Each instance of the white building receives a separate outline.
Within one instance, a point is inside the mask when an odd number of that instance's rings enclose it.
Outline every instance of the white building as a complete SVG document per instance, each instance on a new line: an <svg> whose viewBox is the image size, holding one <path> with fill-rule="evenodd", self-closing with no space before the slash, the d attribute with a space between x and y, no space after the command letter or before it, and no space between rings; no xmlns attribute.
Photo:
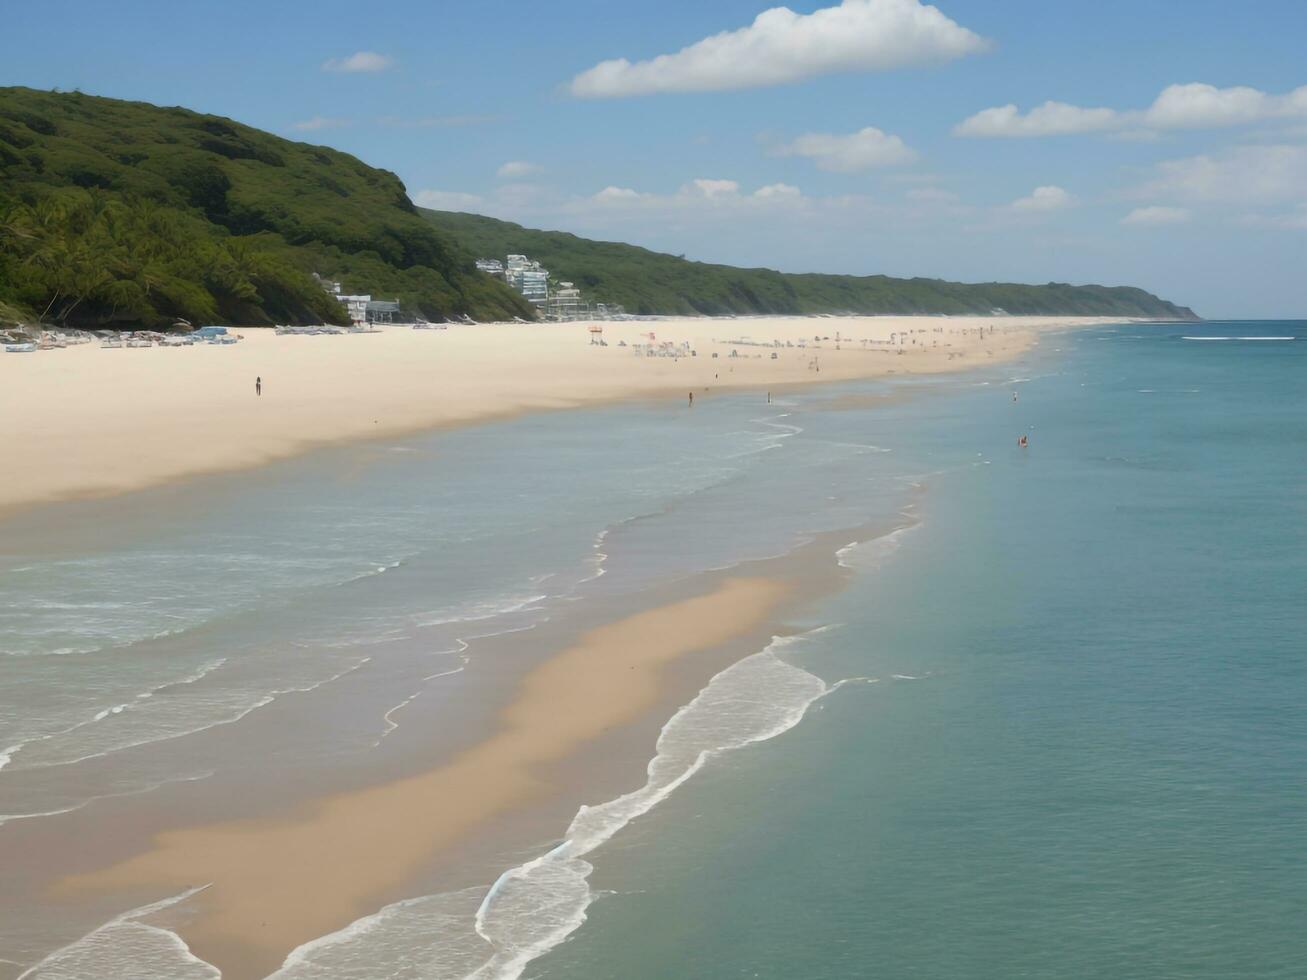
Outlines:
<svg viewBox="0 0 1307 980"><path fill-rule="evenodd" d="M351 320L356 325L362 325L368 321L368 306L372 301L371 295L336 295L337 300L345 305Z"/></svg>
<svg viewBox="0 0 1307 980"><path fill-rule="evenodd" d="M548 299L548 272L539 263L521 255L508 255L505 273L505 278L508 284L522 294L525 299L537 306L543 306Z"/></svg>
<svg viewBox="0 0 1307 980"><path fill-rule="evenodd" d="M573 283L564 281L558 284L558 288L548 298L546 305L546 312L549 319L560 321L571 321L588 318L588 306L583 303L580 290Z"/></svg>

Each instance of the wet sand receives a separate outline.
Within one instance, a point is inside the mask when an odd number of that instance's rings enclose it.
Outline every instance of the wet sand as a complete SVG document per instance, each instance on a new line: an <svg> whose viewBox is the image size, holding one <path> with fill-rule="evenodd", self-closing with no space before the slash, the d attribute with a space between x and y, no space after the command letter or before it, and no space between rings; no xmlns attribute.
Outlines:
<svg viewBox="0 0 1307 980"><path fill-rule="evenodd" d="M499 730L434 770L378 786L326 797L292 812L251 820L174 830L158 835L151 850L102 871L66 877L52 889L58 897L105 890L138 893L160 888L173 891L213 882L196 900L197 916L180 932L196 954L220 967L228 978L266 976L295 947L375 909L385 895L440 853L487 821L549 793L550 769L615 728L627 724L657 705L664 677L680 659L704 653L764 624L793 593L793 585L774 578L729 578L701 595L637 613L587 632L574 644L528 672L500 717Z"/></svg>

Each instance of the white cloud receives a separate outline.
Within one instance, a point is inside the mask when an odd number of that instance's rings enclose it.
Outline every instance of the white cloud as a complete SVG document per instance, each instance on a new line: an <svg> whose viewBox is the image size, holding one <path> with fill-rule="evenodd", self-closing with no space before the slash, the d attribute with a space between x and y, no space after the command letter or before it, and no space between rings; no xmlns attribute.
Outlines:
<svg viewBox="0 0 1307 980"><path fill-rule="evenodd" d="M607 60L574 77L569 88L574 96L589 98L619 97L674 92L729 90L788 83L832 72L881 70L948 60L985 49L987 41L919 0L843 0L842 4L801 15L783 6L761 12L750 26L705 38L674 53L634 63L624 58Z"/></svg>
<svg viewBox="0 0 1307 980"><path fill-rule="evenodd" d="M867 127L857 132L846 135L815 133L805 134L773 151L776 155L804 157L813 160L819 168L829 171L851 173L878 167L900 165L913 161L918 156L898 136L887 134L874 127Z"/></svg>
<svg viewBox="0 0 1307 980"><path fill-rule="evenodd" d="M327 129L345 127L351 125L351 121L347 119L322 116L318 115L299 122L293 123L291 128L300 131L315 131Z"/></svg>
<svg viewBox="0 0 1307 980"><path fill-rule="evenodd" d="M761 199L784 200L798 200L802 198L802 192L798 187L782 183L777 183L764 186L755 191L753 196Z"/></svg>
<svg viewBox="0 0 1307 980"><path fill-rule="evenodd" d="M1145 195L1175 198L1185 201L1245 205L1257 205L1307 201L1307 147L1292 145L1239 146L1216 154L1208 154L1158 163L1156 177L1141 190Z"/></svg>
<svg viewBox="0 0 1307 980"><path fill-rule="evenodd" d="M1033 136L1078 133L1111 128L1117 125L1117 112L1106 108L1082 108L1059 102L1049 101L1033 109L1023 116L1015 104L986 109L968 118L954 128L954 134L964 136Z"/></svg>
<svg viewBox="0 0 1307 980"><path fill-rule="evenodd" d="M738 194L740 185L735 181L731 180L709 179L700 178L694 180L690 186L696 192L705 197L712 198L721 196Z"/></svg>
<svg viewBox="0 0 1307 980"><path fill-rule="evenodd" d="M371 72L378 72L386 70L392 67L394 63L393 59L388 56L371 51L360 51L343 58L333 58L323 63L322 70L326 71L352 73Z"/></svg>
<svg viewBox="0 0 1307 980"><path fill-rule="evenodd" d="M419 190L413 197L414 203L421 207L437 210L450 211L474 211L484 206L484 199L477 195L465 193L434 190Z"/></svg>
<svg viewBox="0 0 1307 980"><path fill-rule="evenodd" d="M1161 93L1144 115L1145 124L1160 128L1208 128L1244 124L1267 119L1307 115L1307 85L1281 96L1274 96L1250 87L1217 88L1208 84L1192 83L1170 86Z"/></svg>
<svg viewBox="0 0 1307 980"><path fill-rule="evenodd" d="M1187 222L1192 216L1190 211L1185 208L1170 206L1153 205L1137 208L1120 220L1122 224L1130 225L1151 226L1177 224Z"/></svg>
<svg viewBox="0 0 1307 980"><path fill-rule="evenodd" d="M740 212L759 211L763 209L803 205L809 202L798 187L783 183L765 185L745 194L737 180L698 178L687 183L671 194L649 193L623 187L609 186L579 203L581 208L596 207L618 209L645 209L665 214L678 213L701 214L711 210L729 209Z"/></svg>
<svg viewBox="0 0 1307 980"><path fill-rule="evenodd" d="M1238 147L1216 154L1164 162L1158 165L1160 176L1152 186L1187 200L1239 204L1269 204L1307 200L1307 147L1283 145Z"/></svg>
<svg viewBox="0 0 1307 980"><path fill-rule="evenodd" d="M1039 186L1029 195L1013 202L1010 206L1013 210L1023 212L1048 212L1064 209L1074 204L1074 198L1065 190L1059 187L1051 185Z"/></svg>
<svg viewBox="0 0 1307 980"><path fill-rule="evenodd" d="M1060 102L1048 101L1024 114L1013 104L982 110L956 126L953 133L960 136L1015 137L1043 136L1109 130L1118 134L1133 133L1147 138L1151 131L1159 129L1216 128L1280 119L1307 118L1307 85L1282 95L1272 95L1250 87L1219 88L1202 82L1167 86L1146 109L1121 111L1108 108L1084 108Z"/></svg>
<svg viewBox="0 0 1307 980"><path fill-rule="evenodd" d="M649 196L628 188L613 186L608 186L593 196L592 200L601 203L634 202Z"/></svg>
<svg viewBox="0 0 1307 980"><path fill-rule="evenodd" d="M508 179L524 177L539 172L541 168L536 164L525 161L508 161L497 170L497 177Z"/></svg>

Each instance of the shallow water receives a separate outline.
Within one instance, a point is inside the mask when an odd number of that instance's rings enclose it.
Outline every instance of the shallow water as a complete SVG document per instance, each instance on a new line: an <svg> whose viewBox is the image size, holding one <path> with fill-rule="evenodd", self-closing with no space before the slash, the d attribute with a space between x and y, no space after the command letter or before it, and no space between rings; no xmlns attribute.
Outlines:
<svg viewBox="0 0 1307 980"><path fill-rule="evenodd" d="M806 629L724 672L666 726L643 790L581 811L564 839L484 887L404 901L295 953L279 977L351 977L978 976L1292 976L1307 962L1307 946L1287 925L1307 894L1301 857L1307 737L1301 718L1304 446L1301 342L1190 342L1186 336L1303 336L1301 325L1209 324L1198 327L1122 327L1053 336L1026 363L971 376L840 386L839 394L903 394L903 400L836 398L836 388L788 395L769 406L756 392L701 399L693 410L646 404L552 414L348 450L121 501L67 506L15 529L0 561L0 750L0 813L23 819L177 781L254 778L256 771L365 769L402 744L403 730L451 707L472 634L523 629L569 609L793 548L820 530L877 527L882 535L841 549L851 586L811 611ZM119 916L45 962L34 977L208 975L166 928L181 903ZM344 703L261 763L236 750L241 729L288 696ZM52 912L0 914L0 958L31 963L90 927L35 929Z"/></svg>
<svg viewBox="0 0 1307 980"><path fill-rule="evenodd" d="M1296 923L1307 904L1307 744L1304 588L1307 584L1307 343L1195 343L1164 327L1124 327L1059 337L1049 345L1017 402L988 387L935 404L949 418L900 422L916 443L979 449L993 463L939 474L922 499L920 524L813 616L838 624L795 653L792 662L827 679L866 673L881 680L823 698L793 732L720 761L594 856L596 887L607 890L572 941L533 964L528 975L542 978L767 977L1297 977L1307 974L1307 940ZM1182 330L1218 336L1307 335L1303 324L1210 324ZM1026 454L1013 447L1013 423L1032 437Z"/></svg>

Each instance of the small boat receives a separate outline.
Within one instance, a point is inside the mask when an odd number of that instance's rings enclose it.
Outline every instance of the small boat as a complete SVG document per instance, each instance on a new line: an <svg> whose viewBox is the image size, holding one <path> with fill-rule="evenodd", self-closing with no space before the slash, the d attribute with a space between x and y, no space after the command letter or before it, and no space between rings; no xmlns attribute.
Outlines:
<svg viewBox="0 0 1307 980"><path fill-rule="evenodd" d="M106 349L120 349L124 347L124 341L120 338L107 338L102 341L100 347Z"/></svg>
<svg viewBox="0 0 1307 980"><path fill-rule="evenodd" d="M30 342L24 343L9 344L5 345L5 351L12 353L23 353L34 352L38 349L35 343Z"/></svg>

